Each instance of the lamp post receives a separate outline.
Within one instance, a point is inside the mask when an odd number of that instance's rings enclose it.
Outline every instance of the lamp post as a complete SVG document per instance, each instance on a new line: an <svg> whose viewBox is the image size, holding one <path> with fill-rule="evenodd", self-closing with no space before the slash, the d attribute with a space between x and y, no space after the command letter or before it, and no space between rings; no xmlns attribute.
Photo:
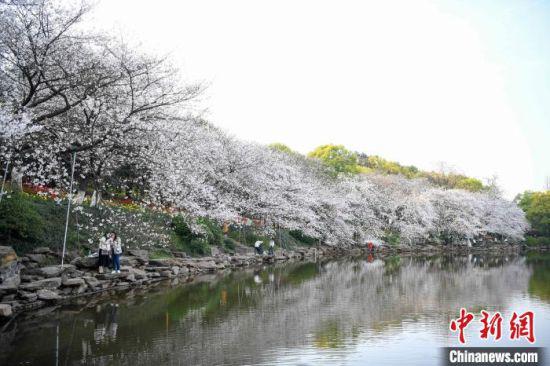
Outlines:
<svg viewBox="0 0 550 366"><path fill-rule="evenodd" d="M69 217L70 213L70 209L72 201L73 187L74 175L75 165L76 155L76 151L73 151L72 158L72 162L71 177L70 184L69 197L68 201L66 219L64 236L61 266L62 268L64 264L64 257L66 249L66 244L68 229Z"/></svg>

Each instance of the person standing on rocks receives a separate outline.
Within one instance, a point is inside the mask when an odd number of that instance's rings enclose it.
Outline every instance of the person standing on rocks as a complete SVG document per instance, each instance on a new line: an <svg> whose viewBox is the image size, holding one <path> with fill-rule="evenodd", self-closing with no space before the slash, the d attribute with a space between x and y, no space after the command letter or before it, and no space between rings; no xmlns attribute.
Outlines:
<svg viewBox="0 0 550 366"><path fill-rule="evenodd" d="M116 232L112 232L109 241L112 253L113 262L114 268L112 272L113 273L120 273L120 257L122 253L122 249L121 240L117 235Z"/></svg>
<svg viewBox="0 0 550 366"><path fill-rule="evenodd" d="M271 257L272 256L274 255L274 251L275 243L273 238L271 238L269 242L269 249L268 253Z"/></svg>
<svg viewBox="0 0 550 366"><path fill-rule="evenodd" d="M258 255L262 255L263 253L263 249L262 247L263 241L259 240L257 241L256 241L254 245L256 252Z"/></svg>
<svg viewBox="0 0 550 366"><path fill-rule="evenodd" d="M110 240L109 235L104 235L106 236L102 236L99 240L99 257L98 261L99 269L99 273L103 273L105 268L103 267L108 268L109 264Z"/></svg>

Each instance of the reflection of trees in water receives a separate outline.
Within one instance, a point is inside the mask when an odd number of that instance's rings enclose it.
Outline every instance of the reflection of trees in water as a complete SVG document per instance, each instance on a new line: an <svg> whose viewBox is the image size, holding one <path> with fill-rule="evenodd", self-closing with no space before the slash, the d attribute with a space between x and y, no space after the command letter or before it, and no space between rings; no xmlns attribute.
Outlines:
<svg viewBox="0 0 550 366"><path fill-rule="evenodd" d="M462 306L472 307L492 305L503 306L511 295L522 291L526 288L529 275L528 269L515 259L503 260L501 267L487 267L473 257L460 259L438 258L421 262L408 258L401 258L397 268L387 274L384 262L330 262L323 265L318 275L297 285L290 279L286 285L264 283L255 308L227 313L205 328L202 315L198 313L182 325L175 336L162 343L155 343L153 353L166 355L173 360L185 359L190 364L204 364L258 362L265 356L264 350L273 350L312 344L321 347L342 347L363 333L370 335L382 334L399 325L404 318L429 316L431 321L442 324L442 330L448 323L448 318L455 315L456 310ZM297 268L298 274L309 271ZM452 268L451 272L439 268ZM273 290L270 297L266 292Z"/></svg>
<svg viewBox="0 0 550 366"><path fill-rule="evenodd" d="M471 257L391 258L387 261L336 261L319 264L311 263L288 265L254 273L235 273L218 280L178 288L157 295L137 296L131 305L121 305L116 316L118 325L116 341L89 344L88 361L94 360L98 364L114 359L123 364L161 364L182 362L186 364L231 364L252 363L268 360L277 349L311 345L322 348L333 347L345 347L361 336L374 337L383 336L399 328L404 320L424 318L444 331L449 320L462 305L471 308L492 306L503 307L510 296L526 290L530 272L521 259L502 257L498 265L491 258ZM93 317L89 311L79 315L80 326L76 329L76 337L93 343L93 330L97 321L87 324ZM71 359L80 362L83 350L76 347L70 350ZM69 323L61 329L62 344L68 344Z"/></svg>
<svg viewBox="0 0 550 366"><path fill-rule="evenodd" d="M530 294L542 300L550 303L550 253L542 253L532 252L527 254L527 263L532 267L533 273L529 281L529 286L528 290Z"/></svg>

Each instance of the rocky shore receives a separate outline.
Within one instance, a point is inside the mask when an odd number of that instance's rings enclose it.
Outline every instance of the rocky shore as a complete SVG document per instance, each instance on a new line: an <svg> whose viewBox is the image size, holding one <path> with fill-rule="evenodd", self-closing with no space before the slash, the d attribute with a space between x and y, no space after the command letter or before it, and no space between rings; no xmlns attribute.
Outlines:
<svg viewBox="0 0 550 366"><path fill-rule="evenodd" d="M0 323L20 313L62 303L77 298L112 290L119 291L146 286L158 282L177 278L186 279L203 274L232 269L296 260L313 260L347 255L354 256L371 254L365 247L347 249L327 246L304 248L293 250L278 250L274 256L256 255L251 248L243 247L233 255L218 253L209 257L191 258L182 253L174 253L174 258L158 259L151 259L147 250L127 250L121 258L121 274L112 274L108 271L102 274L97 271L97 257L77 257L63 266L59 265L60 259L58 254L45 247L37 248L31 253L18 257L12 247L0 246ZM409 247L405 246L377 248L373 254L378 257L402 253L411 253L424 255L437 254L444 252L466 252L485 251L500 252L519 251L522 247L499 244L477 248L470 248L463 246L447 247L431 245Z"/></svg>
<svg viewBox="0 0 550 366"><path fill-rule="evenodd" d="M227 269L232 269L295 260L311 259L342 255L343 251L337 248L329 247L300 249L292 251L280 250L273 256L256 256L251 250L232 255L221 253L208 257L191 258L182 253L174 253L176 257L163 259L151 259L147 250L128 250L121 258L121 274L111 274L109 270L102 274L97 271L97 257L77 257L63 266L59 265L60 259L58 254L45 247L36 249L31 253L18 257L12 247L0 246L0 320L9 318L19 313L65 302L72 299L110 290L124 290L148 285L159 281L177 278L185 278Z"/></svg>

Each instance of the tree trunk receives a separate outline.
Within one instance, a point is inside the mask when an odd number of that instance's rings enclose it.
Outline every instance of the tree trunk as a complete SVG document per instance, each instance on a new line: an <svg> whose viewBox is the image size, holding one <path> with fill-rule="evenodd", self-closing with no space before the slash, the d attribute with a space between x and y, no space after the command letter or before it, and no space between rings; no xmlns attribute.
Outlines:
<svg viewBox="0 0 550 366"><path fill-rule="evenodd" d="M23 178L23 174L18 168L14 167L13 169L12 167L11 180L11 186L13 191L16 192L20 192L23 190L22 183Z"/></svg>
<svg viewBox="0 0 550 366"><path fill-rule="evenodd" d="M90 204L90 207L95 207L100 205L101 199L101 193L98 191L94 190L94 192L93 192Z"/></svg>

